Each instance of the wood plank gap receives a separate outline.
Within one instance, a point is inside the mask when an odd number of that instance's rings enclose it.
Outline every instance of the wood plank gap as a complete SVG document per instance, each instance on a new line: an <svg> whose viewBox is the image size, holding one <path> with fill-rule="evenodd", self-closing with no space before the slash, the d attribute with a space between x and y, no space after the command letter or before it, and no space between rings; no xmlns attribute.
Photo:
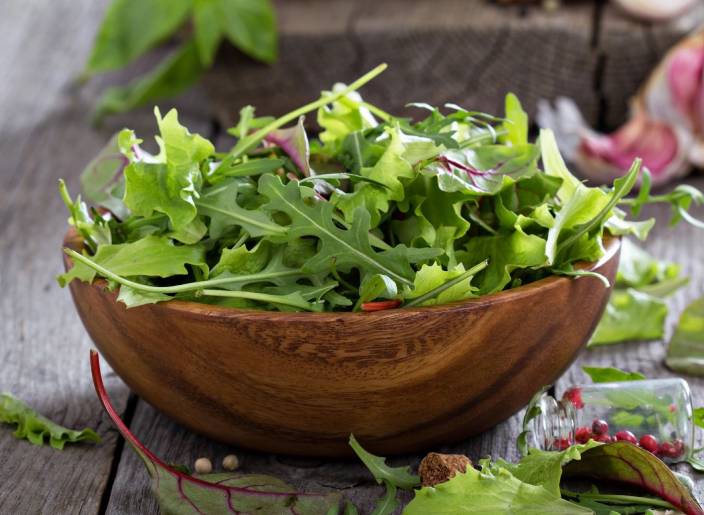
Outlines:
<svg viewBox="0 0 704 515"><path fill-rule="evenodd" d="M107 511L120 464L126 441L122 436L119 436L115 446L109 473L104 490L101 497L98 514L104 515ZM136 393L130 392L122 418L127 427L131 429L137 407L140 400Z"/></svg>

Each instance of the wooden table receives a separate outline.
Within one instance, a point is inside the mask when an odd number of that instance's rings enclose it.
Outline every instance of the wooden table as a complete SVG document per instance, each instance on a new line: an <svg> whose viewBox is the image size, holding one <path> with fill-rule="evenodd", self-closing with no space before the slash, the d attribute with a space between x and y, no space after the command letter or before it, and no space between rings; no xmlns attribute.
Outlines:
<svg viewBox="0 0 704 515"><path fill-rule="evenodd" d="M5 72L0 84L0 324L0 390L13 392L49 417L69 427L95 427L103 437L101 445L70 445L62 452L16 440L7 426L0 427L0 514L156 513L157 509L142 464L124 445L98 404L90 379L87 354L92 345L74 310L68 292L59 288L53 277L60 272L60 244L67 216L56 190L57 179L64 176L75 193L80 170L115 130L127 124L141 134L154 134L154 121L148 109L111 119L102 128L91 127L89 113L101 83L77 89L72 82L85 60L104 4L90 0L50 2L39 0L4 0L0 9L0 68ZM381 490L359 463L300 459L257 454L227 447L194 435L163 416L131 392L109 369L105 381L118 410L135 433L155 452L169 462L190 463L204 455L218 461L232 451L240 457L243 471L277 475L308 490L337 489L366 511ZM657 257L680 262L692 281L673 298L668 335L686 302L704 294L704 233L685 225L668 230L665 211L650 210L661 221L646 246ZM629 344L585 352L559 382L558 387L585 380L579 364L613 365L658 377L671 375L662 364L665 346L662 342ZM514 440L519 431L520 413L488 432L452 448L438 450L464 453L475 459L486 455L516 459ZM209 103L197 90L177 100L185 124L211 138L217 138L217 124L211 122ZM704 403L704 379L689 378L698 403ZM391 460L416 466L420 455ZM695 481L700 495L704 482L696 476ZM690 181L702 189L702 177Z"/></svg>

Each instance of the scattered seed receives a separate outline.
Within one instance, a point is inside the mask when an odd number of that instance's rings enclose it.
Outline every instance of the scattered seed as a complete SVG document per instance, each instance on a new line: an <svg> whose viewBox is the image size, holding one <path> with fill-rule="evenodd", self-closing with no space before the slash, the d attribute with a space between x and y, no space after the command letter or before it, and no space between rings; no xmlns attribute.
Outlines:
<svg viewBox="0 0 704 515"><path fill-rule="evenodd" d="M194 466L195 472L199 474L208 474L212 472L213 467L210 459L203 457L196 459Z"/></svg>
<svg viewBox="0 0 704 515"><path fill-rule="evenodd" d="M239 467L239 461L237 456L233 454L224 457L222 464L224 469L229 471L233 471Z"/></svg>

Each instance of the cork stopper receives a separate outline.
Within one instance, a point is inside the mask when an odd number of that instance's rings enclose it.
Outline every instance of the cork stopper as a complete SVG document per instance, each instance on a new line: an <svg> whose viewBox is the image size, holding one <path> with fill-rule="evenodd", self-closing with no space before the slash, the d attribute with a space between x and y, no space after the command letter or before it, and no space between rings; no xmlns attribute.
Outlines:
<svg viewBox="0 0 704 515"><path fill-rule="evenodd" d="M440 483L446 482L457 474L466 472L467 468L472 466L471 460L467 457L463 455L451 454L429 453L421 462L418 469L422 486L434 486Z"/></svg>

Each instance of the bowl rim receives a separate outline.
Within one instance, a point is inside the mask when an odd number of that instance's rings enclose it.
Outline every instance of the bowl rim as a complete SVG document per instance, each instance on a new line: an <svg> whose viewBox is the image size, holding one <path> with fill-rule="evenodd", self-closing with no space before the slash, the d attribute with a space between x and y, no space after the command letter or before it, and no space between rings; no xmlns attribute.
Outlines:
<svg viewBox="0 0 704 515"><path fill-rule="evenodd" d="M407 308L396 308L367 312L338 311L330 312L286 312L246 309L215 305L177 299L148 305L150 308L181 315L186 314L215 319L222 318L240 318L244 317L296 320L338 321L363 317L367 319L383 319L389 317L408 316L438 312L448 312L458 310L478 309L504 302L509 302L529 296L541 291L556 287L579 278L555 275L551 275L542 279L513 288L486 295L438 305ZM621 237L605 235L603 239L604 255L596 262L577 262L574 267L580 270L596 271L616 256L621 246ZM74 227L70 227L63 238L62 249L67 248L78 251L83 248L82 239ZM97 278L88 286L106 291L108 283L104 278ZM62 251L65 270L69 270L74 264L70 256ZM117 292L109 292L113 297L116 304Z"/></svg>

